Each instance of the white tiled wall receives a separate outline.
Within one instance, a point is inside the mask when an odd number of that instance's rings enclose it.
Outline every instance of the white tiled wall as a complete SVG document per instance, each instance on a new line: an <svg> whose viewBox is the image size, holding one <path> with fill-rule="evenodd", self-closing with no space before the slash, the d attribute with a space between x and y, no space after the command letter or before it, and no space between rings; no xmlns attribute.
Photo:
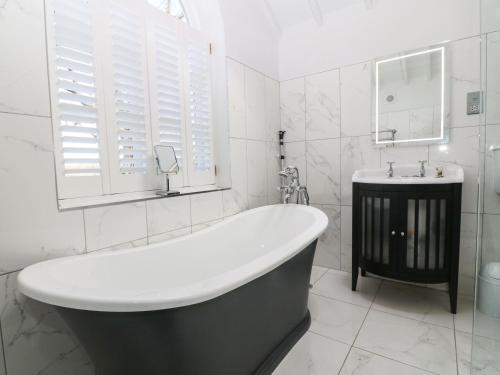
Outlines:
<svg viewBox="0 0 500 375"><path fill-rule="evenodd" d="M119 250L163 241L195 232L248 208L278 202L279 198L275 190L279 182L276 176L279 169L278 148L275 138L280 127L279 83L232 60L228 60L229 97L231 132L231 154L233 190L196 195L72 210L61 212L57 207L51 118L46 60L43 1L17 0L0 5L0 44L6 52L0 60L0 330L0 375L94 375L93 366L58 315L49 307L24 298L18 292L16 286L17 272L26 266L49 258L80 254L104 249Z"/></svg>
<svg viewBox="0 0 500 375"><path fill-rule="evenodd" d="M357 169L385 167L387 161L417 164L418 160L427 160L431 163L457 163L464 167L466 179L463 191L463 201L462 240L460 272L460 293L473 294L473 286L478 189L480 132L480 116L466 116L466 93L480 89L480 37L474 37L450 43L450 137L451 142L447 145L441 145L379 148L374 147L371 134L373 73L371 63L362 63L281 83L282 129L287 131L286 138L287 164L297 165L307 184L312 202L327 213L331 220L329 228L318 247L315 261L317 265L351 271L352 173ZM494 129L490 130L491 137L500 140L500 133ZM488 40L490 46L496 43L496 35L491 35ZM492 210L497 207L500 214L500 203L489 205Z"/></svg>

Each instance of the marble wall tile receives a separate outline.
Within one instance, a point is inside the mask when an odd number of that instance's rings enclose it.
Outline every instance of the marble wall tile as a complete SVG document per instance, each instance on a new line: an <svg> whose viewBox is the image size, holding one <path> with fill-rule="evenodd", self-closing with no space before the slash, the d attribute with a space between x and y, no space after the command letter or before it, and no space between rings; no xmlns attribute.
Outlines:
<svg viewBox="0 0 500 375"><path fill-rule="evenodd" d="M117 251L130 249L148 245L148 238L141 238L143 239L139 239L127 242L120 244L114 245L108 248L105 248L97 251Z"/></svg>
<svg viewBox="0 0 500 375"><path fill-rule="evenodd" d="M246 109L247 139L258 140L265 141L268 134L266 127L266 81L264 75L256 71L246 67L245 74Z"/></svg>
<svg viewBox="0 0 500 375"><path fill-rule="evenodd" d="M318 204L340 204L340 138L332 139L310 141L306 141L307 185L311 202Z"/></svg>
<svg viewBox="0 0 500 375"><path fill-rule="evenodd" d="M477 214L462 214L461 219L460 255L459 276L459 294L473 296L475 289L476 261L476 255L477 251L476 247L477 225Z"/></svg>
<svg viewBox="0 0 500 375"><path fill-rule="evenodd" d="M432 373L388 359L378 355L353 347L350 352L339 375L431 375Z"/></svg>
<svg viewBox="0 0 500 375"><path fill-rule="evenodd" d="M327 205L314 205L320 209L328 216L329 222L328 226L324 234L320 238L317 245L315 258L314 259L314 265L334 269L340 269L340 222L341 218L340 216L341 212L339 206Z"/></svg>
<svg viewBox="0 0 500 375"><path fill-rule="evenodd" d="M287 132L285 136L285 142L301 141L305 140L306 125L305 110L305 82L304 78L281 82L280 87L281 122L281 129Z"/></svg>
<svg viewBox="0 0 500 375"><path fill-rule="evenodd" d="M450 130L450 143L446 145L433 145L429 146L429 161L431 165L436 165L457 164L463 167L465 178L462 194L462 212L475 213L477 209L479 166L479 127L466 127L464 128L454 128Z"/></svg>
<svg viewBox="0 0 500 375"><path fill-rule="evenodd" d="M146 210L146 205L144 201L138 202L98 207L84 209L86 243L87 247L87 251L92 251L107 248L114 245L120 244L134 240L147 237Z"/></svg>
<svg viewBox="0 0 500 375"><path fill-rule="evenodd" d="M0 318L2 329L7 374L12 375L37 374L42 375L94 375L94 369L88 357L64 322L52 307L24 297L17 289L17 274L14 273L0 277Z"/></svg>
<svg viewBox="0 0 500 375"><path fill-rule="evenodd" d="M284 147L285 153L285 166L296 166L299 170L301 183L307 181L306 156L306 145L305 141L285 143Z"/></svg>
<svg viewBox="0 0 500 375"><path fill-rule="evenodd" d="M451 127L472 126L479 125L481 120L481 115L467 115L467 93L471 92L480 91L481 71L481 41L480 37L474 37L457 41L450 43L449 56L451 61L450 66L451 71L450 76L451 80L450 97L450 114L449 123Z"/></svg>
<svg viewBox="0 0 500 375"><path fill-rule="evenodd" d="M256 208L267 204L267 167L266 142L256 141L249 141L247 143L247 165L248 187L248 199L250 208Z"/></svg>
<svg viewBox="0 0 500 375"><path fill-rule="evenodd" d="M341 209L341 270L347 272L352 272L352 206L342 206Z"/></svg>
<svg viewBox="0 0 500 375"><path fill-rule="evenodd" d="M46 116L50 116L49 86L47 71L47 59L46 55L44 1L16 0L18 1L4 1L0 6L0 44L4 52L0 61L0 112L6 112Z"/></svg>
<svg viewBox="0 0 500 375"><path fill-rule="evenodd" d="M248 208L248 199L247 194L248 190L247 183L247 144L245 140L235 139L230 139L230 146L231 168L231 191L223 191L224 207L224 216L231 216Z"/></svg>
<svg viewBox="0 0 500 375"><path fill-rule="evenodd" d="M267 141L266 144L266 154L267 176L267 198L268 204L275 204L280 203L281 194L278 188L281 184L281 179L278 173L280 172L281 168L281 161L279 157L279 143L276 141Z"/></svg>
<svg viewBox="0 0 500 375"><path fill-rule="evenodd" d="M498 228L500 228L500 215L496 215L484 214L482 222L483 229L482 236L482 245L481 260L480 264L484 265L490 262L500 262L500 236Z"/></svg>
<svg viewBox="0 0 500 375"><path fill-rule="evenodd" d="M483 0L481 3L482 10L481 15L482 21L481 30L484 34L484 32L491 32L500 30L500 3L496 0Z"/></svg>
<svg viewBox="0 0 500 375"><path fill-rule="evenodd" d="M483 196L484 204L484 212L491 214L500 214L500 194L497 194L495 190L495 171L494 152L489 150L491 146L500 144L500 125L485 126L485 140L486 144L484 148L485 152L484 159L485 166L484 175L484 192Z"/></svg>
<svg viewBox="0 0 500 375"><path fill-rule="evenodd" d="M368 314L368 315L354 345L358 348L392 359L396 359L400 362L442 375L455 375L457 371L454 330L372 310Z"/></svg>
<svg viewBox="0 0 500 375"><path fill-rule="evenodd" d="M267 134L266 141L272 141L277 142L278 138L278 132L281 128L280 96L280 83L270 78L266 77L265 80L266 120L266 128Z"/></svg>
<svg viewBox="0 0 500 375"><path fill-rule="evenodd" d="M189 226L191 225L190 199L189 196L182 196L162 199L150 200L146 202L147 210L148 236L155 235Z"/></svg>
<svg viewBox="0 0 500 375"><path fill-rule="evenodd" d="M398 165L406 164L415 165L417 169L419 166L418 160L429 160L428 150L428 146L399 146L393 147L389 146L381 148L381 167L386 169L388 161L394 161Z"/></svg>
<svg viewBox="0 0 500 375"><path fill-rule="evenodd" d="M498 67L498 61L500 61L500 32L496 32L487 35L487 73L486 71L487 79L486 86L487 90L486 103L486 124L500 124L500 70Z"/></svg>
<svg viewBox="0 0 500 375"><path fill-rule="evenodd" d="M208 228L223 221L224 220L220 219L218 220L212 221L201 224L193 225L190 232L195 233Z"/></svg>
<svg viewBox="0 0 500 375"><path fill-rule="evenodd" d="M242 138L246 138L246 121L245 76L245 67L241 64L233 60L228 58L227 61L228 98L229 114L230 137Z"/></svg>
<svg viewBox="0 0 500 375"><path fill-rule="evenodd" d="M311 332L307 332L291 350L272 375L308 375L337 374L341 368L344 360L349 351L349 346L345 344L329 339Z"/></svg>
<svg viewBox="0 0 500 375"><path fill-rule="evenodd" d="M222 191L214 192L199 194L195 194L190 196L191 202L191 209L192 225L200 224L220 219L223 217Z"/></svg>
<svg viewBox="0 0 500 375"><path fill-rule="evenodd" d="M340 86L339 69L306 77L305 81L306 99L306 139L311 140L332 138L336 138L340 137Z"/></svg>
<svg viewBox="0 0 500 375"><path fill-rule="evenodd" d="M372 83L373 79L372 64L369 62L359 64L350 66L340 69L341 95L341 107L342 119L341 130L342 136L351 136L368 135L371 133Z"/></svg>
<svg viewBox="0 0 500 375"><path fill-rule="evenodd" d="M148 238L148 244L153 244L171 240L191 234L191 226L179 229L169 232L163 233L158 235L150 236Z"/></svg>
<svg viewBox="0 0 500 375"><path fill-rule="evenodd" d="M373 146L372 140L372 136L362 136L358 137L341 138L341 199L342 205L352 205L352 176L356 169L371 168L376 168L380 167L380 149Z"/></svg>
<svg viewBox="0 0 500 375"><path fill-rule="evenodd" d="M0 179L1 183L0 194L0 232L0 273L14 271L36 262L56 257L83 253L85 249L83 214L81 210L58 212L57 205L51 125L50 119L37 117L9 114L0 114Z"/></svg>

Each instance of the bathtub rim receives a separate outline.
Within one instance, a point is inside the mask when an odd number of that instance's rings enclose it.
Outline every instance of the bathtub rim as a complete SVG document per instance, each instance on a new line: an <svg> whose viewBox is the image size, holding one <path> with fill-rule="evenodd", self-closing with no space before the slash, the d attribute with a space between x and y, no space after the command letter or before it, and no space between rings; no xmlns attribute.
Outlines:
<svg viewBox="0 0 500 375"><path fill-rule="evenodd" d="M48 304L68 308L82 310L108 312L138 312L162 310L193 305L213 299L252 281L275 269L292 258L309 245L319 238L326 229L328 224L328 217L320 210L314 207L289 205L312 211L316 221L303 233L295 238L293 250L289 249L290 245L277 247L265 255L257 258L239 267L229 270L205 280L191 283L184 286L164 289L162 294L132 296L114 296L94 294L90 295L78 295L67 289L55 290L48 290L46 285L39 286L36 281L44 271L47 278L47 268L82 259L82 255L53 259L35 264L24 269L18 276L18 287L21 293L33 299ZM233 216L213 226L187 236L151 245L147 245L118 252L108 251L97 252L85 255L84 257L118 256L128 253L154 249L167 244L173 245L177 242L203 235L240 218L261 211L269 210L273 207L280 207L284 205L271 205L249 210Z"/></svg>

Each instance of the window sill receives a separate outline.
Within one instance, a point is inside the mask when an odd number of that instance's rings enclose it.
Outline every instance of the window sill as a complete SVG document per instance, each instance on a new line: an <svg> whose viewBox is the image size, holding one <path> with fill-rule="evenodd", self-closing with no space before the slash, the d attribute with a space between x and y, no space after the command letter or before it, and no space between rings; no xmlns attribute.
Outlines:
<svg viewBox="0 0 500 375"><path fill-rule="evenodd" d="M62 199L58 200L58 206L61 211L81 208L85 208L130 202L165 198L158 195L157 196L156 191L151 191L128 193L115 194L92 197L86 197L66 199ZM180 192L180 194L171 198L182 196L198 194L212 192L228 190L231 188L227 187L220 187L216 185L207 185L203 186L176 188L172 189Z"/></svg>

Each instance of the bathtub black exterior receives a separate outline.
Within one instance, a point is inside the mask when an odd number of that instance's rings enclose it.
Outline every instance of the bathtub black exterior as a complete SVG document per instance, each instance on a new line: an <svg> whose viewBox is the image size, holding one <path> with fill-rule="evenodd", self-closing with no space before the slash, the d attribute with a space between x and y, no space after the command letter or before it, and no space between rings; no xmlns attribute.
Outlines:
<svg viewBox="0 0 500 375"><path fill-rule="evenodd" d="M122 313L86 311L57 307L58 311L75 333L93 361L99 375L270 375L284 357L310 326L310 315L307 307L309 283L313 259L317 240L297 255L266 275L221 296L205 302L189 306L158 311Z"/></svg>

